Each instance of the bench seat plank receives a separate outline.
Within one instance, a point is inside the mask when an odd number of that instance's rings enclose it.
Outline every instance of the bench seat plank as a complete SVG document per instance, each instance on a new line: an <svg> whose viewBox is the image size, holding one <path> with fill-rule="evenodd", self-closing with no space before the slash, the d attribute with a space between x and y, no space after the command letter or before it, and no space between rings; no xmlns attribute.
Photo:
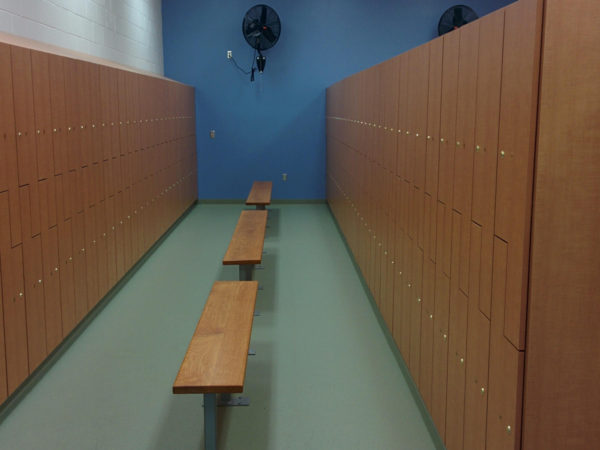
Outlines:
<svg viewBox="0 0 600 450"><path fill-rule="evenodd" d="M270 205L271 201L272 183L271 181L255 181L253 185L246 201L246 205Z"/></svg>
<svg viewBox="0 0 600 450"><path fill-rule="evenodd" d="M206 393L238 393L243 391L249 345L258 285L257 281L216 281L213 286L173 386L173 394Z"/></svg>
<svg viewBox="0 0 600 450"><path fill-rule="evenodd" d="M268 212L265 210L246 210L241 212L238 222L223 261L223 265L257 264L261 263Z"/></svg>

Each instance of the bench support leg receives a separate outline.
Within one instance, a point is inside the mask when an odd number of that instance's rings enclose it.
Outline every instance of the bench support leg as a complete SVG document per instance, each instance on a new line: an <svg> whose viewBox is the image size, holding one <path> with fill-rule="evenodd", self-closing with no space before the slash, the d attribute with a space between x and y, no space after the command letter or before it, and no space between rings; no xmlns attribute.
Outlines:
<svg viewBox="0 0 600 450"><path fill-rule="evenodd" d="M256 205L256 210L265 210L266 208L266 206L264 205Z"/></svg>
<svg viewBox="0 0 600 450"><path fill-rule="evenodd" d="M216 440L217 430L217 412L216 393L206 393L204 396L204 418L205 440L205 450L217 450Z"/></svg>
<svg viewBox="0 0 600 450"><path fill-rule="evenodd" d="M239 280L242 281L250 281L253 279L254 265L252 264L240 264L239 267Z"/></svg>

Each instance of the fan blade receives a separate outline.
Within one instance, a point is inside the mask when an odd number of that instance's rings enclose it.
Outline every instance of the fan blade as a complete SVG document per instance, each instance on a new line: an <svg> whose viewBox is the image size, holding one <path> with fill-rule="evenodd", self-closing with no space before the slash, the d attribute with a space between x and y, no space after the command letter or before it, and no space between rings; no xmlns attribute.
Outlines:
<svg viewBox="0 0 600 450"><path fill-rule="evenodd" d="M263 5L262 8L261 14L260 23L264 25L266 23L267 17L267 6Z"/></svg>
<svg viewBox="0 0 600 450"><path fill-rule="evenodd" d="M265 38L272 43L276 40L276 36L273 33L270 27L263 27L263 29L262 33Z"/></svg>
<svg viewBox="0 0 600 450"><path fill-rule="evenodd" d="M453 23L454 27L459 27L463 26L466 22L464 19L463 14L463 9L460 7L456 7L454 11Z"/></svg>

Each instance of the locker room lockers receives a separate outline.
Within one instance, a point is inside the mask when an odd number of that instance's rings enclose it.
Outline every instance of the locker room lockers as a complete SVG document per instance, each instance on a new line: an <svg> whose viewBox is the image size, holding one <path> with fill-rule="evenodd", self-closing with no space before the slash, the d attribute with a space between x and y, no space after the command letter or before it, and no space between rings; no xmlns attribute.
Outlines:
<svg viewBox="0 0 600 450"><path fill-rule="evenodd" d="M172 81L0 42L0 403L4 401L44 360L123 276L196 199L197 185L193 88Z"/></svg>
<svg viewBox="0 0 600 450"><path fill-rule="evenodd" d="M569 172L575 185L583 168L566 162L575 152L586 157L590 166L600 169L592 157L600 110L570 104L564 90L594 106L600 103L590 92L598 92L598 59L585 57L578 66L574 61L577 50L561 50L559 43L566 34L571 45L581 45L589 52L600 37L590 18L578 30L569 28L563 15L576 16L566 4L552 0L520 0L472 23L332 85L327 89L327 198L332 211L447 449L519 449L522 442L522 417L530 420L525 448L588 448L594 436L598 442L597 409L579 423L565 417L573 431L565 429L556 416L538 407L557 395L554 389L544 394L534 380L524 379L527 356L541 378L541 369L556 370L541 362L540 352L553 353L543 342L553 332L539 327L534 341L527 343L527 333L531 232L535 223L534 190L549 202L565 187L551 179L556 173ZM566 157L546 157L556 165L545 168L546 184L534 186L538 117L546 103L550 125L544 131L564 143ZM579 214L584 203L593 204L600 183L581 182L583 187L566 190L587 200L568 204L564 201L538 227L554 227L563 234L567 217ZM594 227L586 217L585 222L587 267L577 258L568 270L579 281L593 267ZM539 280L537 313L555 325L564 319L547 311L561 311L564 317L575 315L561 307L544 306L552 294ZM588 295L575 297L598 316L598 276L585 280L596 288L559 289L566 296L582 290ZM589 368L600 368L598 355L589 362L582 358L566 372L593 385ZM590 326L573 327L565 336L581 333L578 344L585 347L593 332ZM563 394L561 404L592 404L581 389L578 396ZM600 20L597 3L579 0L580 9ZM551 90L543 89L546 78L568 106L560 109ZM545 232L546 246L538 254L551 253L551 233ZM582 149L568 148L567 138L575 136ZM556 151L550 138L545 138L547 156ZM527 413L527 405L537 405L535 410L544 420ZM552 18L555 26L545 26L542 33L542 17ZM562 261L557 257L552 264L562 273ZM558 55L542 61L542 42L548 55ZM571 129L559 125L563 114ZM568 60L570 71L559 63ZM551 423L544 429L537 422Z"/></svg>

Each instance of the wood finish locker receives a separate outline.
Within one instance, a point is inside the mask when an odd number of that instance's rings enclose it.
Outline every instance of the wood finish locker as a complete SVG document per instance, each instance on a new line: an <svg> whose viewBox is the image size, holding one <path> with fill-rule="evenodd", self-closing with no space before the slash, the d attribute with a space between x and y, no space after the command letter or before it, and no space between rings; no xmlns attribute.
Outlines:
<svg viewBox="0 0 600 450"><path fill-rule="evenodd" d="M52 142L54 162L54 174L56 175L68 172L68 154L67 131L66 92L64 68L64 58L56 55L48 55L49 76L50 88L51 114L52 138Z"/></svg>
<svg viewBox="0 0 600 450"><path fill-rule="evenodd" d="M7 373L6 360L4 324L4 310L3 305L4 291L3 286L2 263L1 255L10 248L10 229L9 206L8 192L4 192L0 194L0 314L0 345L0 401L4 401L8 395Z"/></svg>
<svg viewBox="0 0 600 450"><path fill-rule="evenodd" d="M63 328L63 336L65 337L72 331L76 324L75 286L73 263L72 221L73 220L69 219L58 224L59 242L59 252L60 264L59 268L60 274L61 298L61 313Z"/></svg>
<svg viewBox="0 0 600 450"><path fill-rule="evenodd" d="M32 77L36 135L37 161L37 177L39 180L46 179L54 175L54 158L52 140L52 110L50 85L49 54L36 51L31 51L31 57Z"/></svg>
<svg viewBox="0 0 600 450"><path fill-rule="evenodd" d="M11 45L13 98L16 133L18 177L20 186L37 182L37 158L34 113L33 84L31 66L31 50Z"/></svg>
<svg viewBox="0 0 600 450"><path fill-rule="evenodd" d="M0 258L2 274L4 329L4 336L8 392L9 396L29 375L28 349L26 316L25 293L23 275L23 264L22 245L7 249L3 249Z"/></svg>
<svg viewBox="0 0 600 450"><path fill-rule="evenodd" d="M66 125L67 165L69 171L75 170L80 167L82 161L81 148L81 138L79 130L81 120L80 119L79 88L80 66L75 59L68 58L64 58L63 63L65 84Z"/></svg>
<svg viewBox="0 0 600 450"><path fill-rule="evenodd" d="M525 0L508 6L505 10L505 27L503 53L499 135L500 152L498 161L495 224L495 234L508 243L507 289L504 331L507 338L521 351L524 347L529 247L533 181L533 169L538 95L542 7L542 0Z"/></svg>
<svg viewBox="0 0 600 450"><path fill-rule="evenodd" d="M61 297L59 248L58 239L58 228L54 226L48 229L44 229L41 234L42 247L43 269L44 273L43 280L44 287L46 338L46 344L47 352L50 353L57 347L62 340L63 336Z"/></svg>
<svg viewBox="0 0 600 450"><path fill-rule="evenodd" d="M29 371L33 372L47 356L45 312L44 277L42 262L42 249L41 236L39 235L33 238L29 237L23 240L24 289L26 312L27 339L28 351Z"/></svg>
<svg viewBox="0 0 600 450"><path fill-rule="evenodd" d="M522 446L527 450L553 447L580 450L600 447L600 427L598 409L600 402L600 355L598 351L600 310L599 293L600 242L598 233L600 188L598 177L600 162L598 147L600 141L598 88L600 77L600 30L597 25L600 15L600 3L588 0L579 0L572 2L546 2L538 129L529 293Z"/></svg>
<svg viewBox="0 0 600 450"><path fill-rule="evenodd" d="M128 270L194 200L195 188L189 184L194 178L195 142L187 136L189 123L181 118L182 112L193 103L193 91L172 83L77 59L50 54L43 51L0 43L0 219L0 402L4 401L56 348L119 279ZM375 226L388 226L381 216L371 217ZM119 79L125 80L119 93ZM148 89L142 93L142 79ZM122 115L118 105L126 107ZM121 134L127 137L121 146ZM150 147L143 151L142 142Z"/></svg>
<svg viewBox="0 0 600 450"><path fill-rule="evenodd" d="M440 139L438 173L438 200L449 207L452 205L453 185L456 117L459 56L459 33L449 33L443 36L442 88L440 112Z"/></svg>
<svg viewBox="0 0 600 450"><path fill-rule="evenodd" d="M77 212L72 219L72 237L73 249L72 253L73 257L73 267L75 290L75 313L76 323L79 323L88 312L88 301L86 255L85 232L85 217L83 212Z"/></svg>

